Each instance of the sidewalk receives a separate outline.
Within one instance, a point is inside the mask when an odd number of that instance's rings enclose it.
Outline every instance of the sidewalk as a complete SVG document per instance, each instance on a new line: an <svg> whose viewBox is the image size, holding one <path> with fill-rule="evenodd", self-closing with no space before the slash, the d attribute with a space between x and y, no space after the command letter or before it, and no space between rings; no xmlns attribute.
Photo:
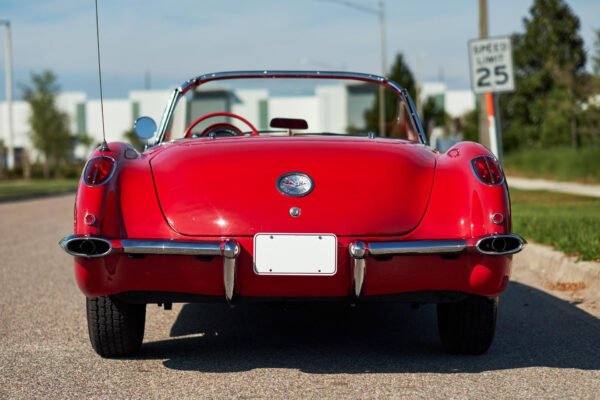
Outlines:
<svg viewBox="0 0 600 400"><path fill-rule="evenodd" d="M510 188L525 190L545 190L570 194L594 197L600 198L600 185L595 185L570 182L561 182L538 179L533 179L517 177L507 177L507 181Z"/></svg>

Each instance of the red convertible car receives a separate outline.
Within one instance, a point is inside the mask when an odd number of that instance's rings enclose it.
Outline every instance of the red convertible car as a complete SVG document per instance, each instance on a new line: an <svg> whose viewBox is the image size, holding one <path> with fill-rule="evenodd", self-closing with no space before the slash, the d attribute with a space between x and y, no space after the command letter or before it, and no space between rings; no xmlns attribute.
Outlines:
<svg viewBox="0 0 600 400"><path fill-rule="evenodd" d="M105 143L93 152L84 168L76 197L73 233L59 242L63 249L74 257L75 279L87 299L87 318L92 346L103 358L136 354L143 341L146 304L156 303L168 309L173 302L223 301L342 300L353 302L381 300L437 304L438 325L442 346L451 353L478 354L488 350L494 335L498 298L509 281L512 256L523 248L525 241L511 231L510 199L503 172L496 158L483 145L461 141L444 153L431 149L408 91L386 78L367 74L340 72L248 71L199 75L174 90L158 126L148 116L136 120L136 133L149 142L142 154L126 142Z"/></svg>

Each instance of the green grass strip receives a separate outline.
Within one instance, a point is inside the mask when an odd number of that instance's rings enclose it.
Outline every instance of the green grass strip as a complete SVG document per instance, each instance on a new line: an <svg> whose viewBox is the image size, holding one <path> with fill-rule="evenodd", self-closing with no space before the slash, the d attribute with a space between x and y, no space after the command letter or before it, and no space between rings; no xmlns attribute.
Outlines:
<svg viewBox="0 0 600 400"><path fill-rule="evenodd" d="M19 199L67 192L76 190L78 181L77 179L58 179L54 180L30 180L0 181L0 201L5 200Z"/></svg>
<svg viewBox="0 0 600 400"><path fill-rule="evenodd" d="M550 245L567 254L574 255L583 260L600 260L600 198L578 196L544 191L523 191L511 189L513 231L535 242Z"/></svg>

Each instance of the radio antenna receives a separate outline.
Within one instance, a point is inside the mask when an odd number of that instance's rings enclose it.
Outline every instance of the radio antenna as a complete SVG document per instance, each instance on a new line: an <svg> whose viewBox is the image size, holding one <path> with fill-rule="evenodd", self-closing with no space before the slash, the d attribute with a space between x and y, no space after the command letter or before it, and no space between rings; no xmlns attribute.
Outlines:
<svg viewBox="0 0 600 400"><path fill-rule="evenodd" d="M95 6L96 28L97 49L98 67L100 95L101 115L102 127L103 141L100 150L103 151L109 151L106 139L104 119L103 98L102 76L101 71L100 45L99 30L98 5L98 0L95 0Z"/></svg>

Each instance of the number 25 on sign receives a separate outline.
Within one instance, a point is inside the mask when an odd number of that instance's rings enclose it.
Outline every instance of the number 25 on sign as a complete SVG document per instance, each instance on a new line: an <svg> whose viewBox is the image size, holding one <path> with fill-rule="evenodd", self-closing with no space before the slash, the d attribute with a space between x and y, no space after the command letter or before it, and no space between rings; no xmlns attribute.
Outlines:
<svg viewBox="0 0 600 400"><path fill-rule="evenodd" d="M514 90L514 82L512 58L511 42L509 37L501 37L497 38L493 38L473 40L469 41L469 53L471 72L471 84L473 91L477 94L500 92L505 92Z"/></svg>

